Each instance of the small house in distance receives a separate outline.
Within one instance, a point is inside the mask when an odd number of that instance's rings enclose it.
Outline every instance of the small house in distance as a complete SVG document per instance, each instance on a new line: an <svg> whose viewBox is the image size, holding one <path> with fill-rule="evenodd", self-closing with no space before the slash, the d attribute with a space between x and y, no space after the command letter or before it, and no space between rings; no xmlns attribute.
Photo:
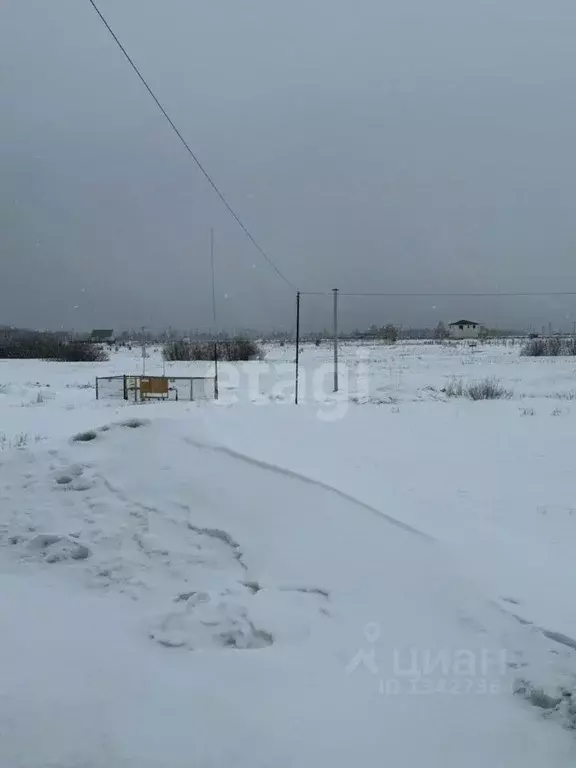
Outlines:
<svg viewBox="0 0 576 768"><path fill-rule="evenodd" d="M90 341L97 343L106 343L111 344L114 340L114 331L107 329L94 329L91 334Z"/></svg>
<svg viewBox="0 0 576 768"><path fill-rule="evenodd" d="M473 339L478 338L481 330L481 325L473 321L463 319L449 324L448 328L450 338L459 339Z"/></svg>

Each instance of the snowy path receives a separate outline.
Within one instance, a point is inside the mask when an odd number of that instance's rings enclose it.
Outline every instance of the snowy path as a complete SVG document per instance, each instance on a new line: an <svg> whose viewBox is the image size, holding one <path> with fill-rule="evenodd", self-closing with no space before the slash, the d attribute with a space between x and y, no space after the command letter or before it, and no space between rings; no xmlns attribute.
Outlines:
<svg viewBox="0 0 576 768"><path fill-rule="evenodd" d="M0 620L0 765L15 768L106 768L209 766L317 766L329 758L331 766L381 765L383 760L405 765L537 767L573 765L576 754L573 738L560 727L561 717L541 721L536 709L511 694L518 674L538 684L554 682L574 687L574 653L568 648L551 653L549 640L489 603L459 576L442 546L327 486L209 446L218 442L195 415L184 421L131 422L82 436L88 439L9 454L1 467L0 578L2 589Z"/></svg>

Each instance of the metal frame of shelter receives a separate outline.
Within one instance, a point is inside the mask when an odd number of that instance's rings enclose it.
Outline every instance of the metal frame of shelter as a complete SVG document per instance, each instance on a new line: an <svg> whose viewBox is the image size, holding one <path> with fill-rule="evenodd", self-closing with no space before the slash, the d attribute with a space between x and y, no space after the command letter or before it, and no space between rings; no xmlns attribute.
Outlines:
<svg viewBox="0 0 576 768"><path fill-rule="evenodd" d="M113 384L117 383L116 390L117 396L126 401L141 402L152 400L181 400L192 401L208 399L218 399L218 393L216 387L216 380L214 376L162 376L140 375L116 375L118 376L96 377L96 400L106 396L103 391L104 383ZM199 397L195 396L195 389L199 386L196 382L206 382L213 381L213 395L209 397L204 396ZM189 382L189 389L184 386L184 382ZM204 384L204 395L206 385Z"/></svg>

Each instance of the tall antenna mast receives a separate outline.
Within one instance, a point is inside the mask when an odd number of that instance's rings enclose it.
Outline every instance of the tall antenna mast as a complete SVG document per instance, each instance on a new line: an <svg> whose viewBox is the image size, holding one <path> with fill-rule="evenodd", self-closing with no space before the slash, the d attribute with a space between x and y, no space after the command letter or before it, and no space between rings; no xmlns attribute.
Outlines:
<svg viewBox="0 0 576 768"><path fill-rule="evenodd" d="M216 330L216 325L217 321L216 316L216 306L215 283L215 275L214 252L214 230L212 227L210 230L210 251L211 265L212 287L212 299L213 317L214 333Z"/></svg>
<svg viewBox="0 0 576 768"><path fill-rule="evenodd" d="M218 344L216 336L217 317L216 310L215 276L214 247L214 230L211 226L210 233L210 255L211 265L212 287L212 298L213 320L214 346L214 397L216 401L218 397Z"/></svg>

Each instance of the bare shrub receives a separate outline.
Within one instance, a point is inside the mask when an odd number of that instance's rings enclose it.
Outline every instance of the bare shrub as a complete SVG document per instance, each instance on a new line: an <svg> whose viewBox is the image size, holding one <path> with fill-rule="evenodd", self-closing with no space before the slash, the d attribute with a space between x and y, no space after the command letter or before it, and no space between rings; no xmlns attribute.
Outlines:
<svg viewBox="0 0 576 768"><path fill-rule="evenodd" d="M460 379L453 379L449 381L443 391L447 397L466 397L474 401L500 399L507 399L511 398L513 393L505 387L496 377L488 377L477 381L466 384Z"/></svg>
<svg viewBox="0 0 576 768"><path fill-rule="evenodd" d="M576 400L576 390L567 390L563 391L560 391L553 394L549 395L550 398L563 400L567 400L571 401Z"/></svg>
<svg viewBox="0 0 576 768"><path fill-rule="evenodd" d="M515 682L514 693L521 696L534 706L546 710L556 709L562 700L561 696L552 696L548 694L541 688L535 686L527 680L520 680Z"/></svg>
<svg viewBox="0 0 576 768"><path fill-rule="evenodd" d="M570 338L562 339L559 337L550 337L546 338L537 338L529 339L521 348L520 352L521 356L536 357L576 356L576 338Z"/></svg>
<svg viewBox="0 0 576 768"><path fill-rule="evenodd" d="M59 344L53 351L53 355L45 358L63 362L104 362L109 359L107 354L101 346L93 343L78 341L72 341Z"/></svg>
<svg viewBox="0 0 576 768"><path fill-rule="evenodd" d="M443 390L442 390L447 397L463 397L465 394L464 388L464 384L462 379L453 378L449 380Z"/></svg>
<svg viewBox="0 0 576 768"><path fill-rule="evenodd" d="M399 337L399 329L392 324L387 324L382 331L382 336L388 343L392 344L396 343Z"/></svg>
<svg viewBox="0 0 576 768"><path fill-rule="evenodd" d="M563 354L567 356L576 356L576 338L572 337L563 340Z"/></svg>
<svg viewBox="0 0 576 768"><path fill-rule="evenodd" d="M97 439L97 433L93 429L88 431L76 434L73 438L73 442L90 442Z"/></svg>
<svg viewBox="0 0 576 768"><path fill-rule="evenodd" d="M215 342L205 341L188 342L182 341L173 341L164 345L163 353L164 359L170 362L181 361L214 361L216 345L218 360L226 362L239 361L249 361L262 358L262 353L258 345L250 339L238 338L229 340Z"/></svg>
<svg viewBox="0 0 576 768"><path fill-rule="evenodd" d="M547 350L546 339L534 338L527 341L522 347L520 351L520 356L538 357L547 356Z"/></svg>
<svg viewBox="0 0 576 768"><path fill-rule="evenodd" d="M145 426L149 424L149 420L133 418L125 421L121 423L121 426L133 429L139 428Z"/></svg>
<svg viewBox="0 0 576 768"><path fill-rule="evenodd" d="M558 337L551 337L547 339L547 350L548 356L554 357L563 354L563 347L562 340Z"/></svg>
<svg viewBox="0 0 576 768"><path fill-rule="evenodd" d="M257 344L251 340L242 338L238 338L229 341L225 341L218 345L219 358L228 361L248 361L262 359L263 353Z"/></svg>
<svg viewBox="0 0 576 768"><path fill-rule="evenodd" d="M449 335L444 323L441 321L439 321L435 329L434 334L435 339L442 340L446 339Z"/></svg>
<svg viewBox="0 0 576 768"><path fill-rule="evenodd" d="M512 392L504 387L504 385L495 377L488 377L481 380L469 384L466 390L466 394L470 399L475 401L480 400L507 399L512 398Z"/></svg>
<svg viewBox="0 0 576 768"><path fill-rule="evenodd" d="M191 345L189 342L181 341L170 341L163 346L163 356L165 360L169 362L188 361L192 360L192 354Z"/></svg>
<svg viewBox="0 0 576 768"><path fill-rule="evenodd" d="M24 433L19 433L21 434L16 435L12 441L11 446L17 448L22 448L28 445L30 439L28 434Z"/></svg>
<svg viewBox="0 0 576 768"><path fill-rule="evenodd" d="M206 361L214 360L217 349L218 359L222 359L221 354L220 344L205 342L194 342L189 345L190 353L189 360Z"/></svg>
<svg viewBox="0 0 576 768"><path fill-rule="evenodd" d="M14 448L21 449L26 447L31 443L38 443L45 438L39 435L32 436L26 433L20 433L11 438L10 438L4 433L0 433L0 450Z"/></svg>
<svg viewBox="0 0 576 768"><path fill-rule="evenodd" d="M33 333L24 337L3 339L0 343L0 358L9 359L31 359L48 360L60 362L101 362L106 361L108 357L102 347L96 344L77 340L69 341L63 341L50 334Z"/></svg>

